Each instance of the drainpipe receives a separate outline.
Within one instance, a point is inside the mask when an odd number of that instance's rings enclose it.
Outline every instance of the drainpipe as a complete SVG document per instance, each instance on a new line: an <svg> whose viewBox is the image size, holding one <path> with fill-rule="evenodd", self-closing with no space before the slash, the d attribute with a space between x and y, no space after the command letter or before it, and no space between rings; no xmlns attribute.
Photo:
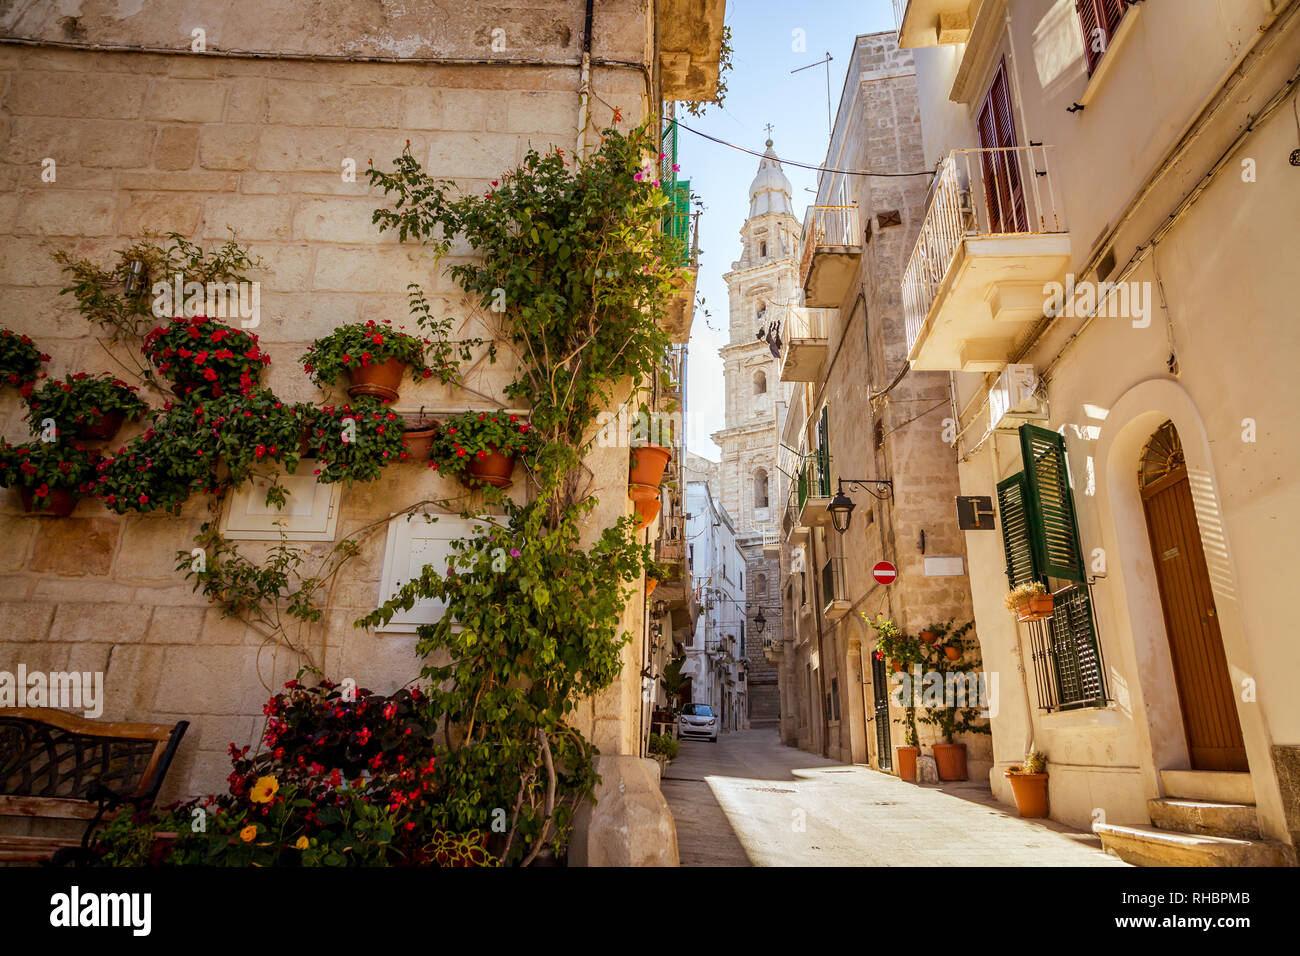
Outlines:
<svg viewBox="0 0 1300 956"><path fill-rule="evenodd" d="M578 156L583 155L586 145L586 131L589 115L590 75L594 0L586 0L579 92L579 105L577 127L578 132L575 151Z"/></svg>

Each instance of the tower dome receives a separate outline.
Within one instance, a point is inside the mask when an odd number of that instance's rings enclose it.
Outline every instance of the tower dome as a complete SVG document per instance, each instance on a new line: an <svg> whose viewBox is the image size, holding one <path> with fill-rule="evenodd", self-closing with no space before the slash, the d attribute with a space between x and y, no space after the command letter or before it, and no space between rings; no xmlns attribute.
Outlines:
<svg viewBox="0 0 1300 956"><path fill-rule="evenodd" d="M760 162L758 171L749 188L750 202L749 218L769 213L781 213L793 216L792 195L792 185L783 172L779 161L773 149L772 140L768 139L766 143L766 150Z"/></svg>

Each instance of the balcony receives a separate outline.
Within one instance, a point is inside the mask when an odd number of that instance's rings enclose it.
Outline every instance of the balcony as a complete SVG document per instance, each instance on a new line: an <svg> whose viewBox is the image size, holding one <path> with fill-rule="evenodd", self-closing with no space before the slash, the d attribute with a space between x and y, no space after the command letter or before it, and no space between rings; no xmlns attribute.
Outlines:
<svg viewBox="0 0 1300 956"><path fill-rule="evenodd" d="M828 330L830 314L839 310L793 307L788 307L780 333L781 343L779 368L781 381L794 382L814 382L819 380L820 370L826 359L828 344Z"/></svg>
<svg viewBox="0 0 1300 956"><path fill-rule="evenodd" d="M998 371L1011 359L1016 340L1045 313L1047 283L1062 280L1070 259L1070 237L1053 175L1053 146L956 150L945 159L931 188L929 207L903 278L902 289L909 356L914 370Z"/></svg>
<svg viewBox="0 0 1300 956"><path fill-rule="evenodd" d="M804 291L804 305L813 308L840 308L858 270L862 253L862 237L857 206L826 206L814 205L807 210L803 227L800 269L800 283Z"/></svg>
<svg viewBox="0 0 1300 956"><path fill-rule="evenodd" d="M661 0L657 5L655 20L658 32L659 70L665 100L686 101L712 101L717 98L726 6L725 0Z"/></svg>
<svg viewBox="0 0 1300 956"><path fill-rule="evenodd" d="M781 535L775 531L764 530L762 533L762 549L764 556L773 557L779 556L781 548Z"/></svg>
<svg viewBox="0 0 1300 956"><path fill-rule="evenodd" d="M909 48L962 43L968 40L975 15L981 0L893 0L895 20L898 31L898 45L903 48Z"/></svg>
<svg viewBox="0 0 1300 956"><path fill-rule="evenodd" d="M818 453L804 457L800 465L795 490L798 524L806 528L826 522L828 515L827 509L832 497L831 456Z"/></svg>
<svg viewBox="0 0 1300 956"><path fill-rule="evenodd" d="M821 592L823 604L823 614L828 620L835 621L842 617L849 611L851 604L847 595L845 564L844 556L830 557L821 569Z"/></svg>
<svg viewBox="0 0 1300 956"><path fill-rule="evenodd" d="M683 270L679 278L674 280L663 325L673 343L681 345L689 341L693 316L696 285L698 274L698 214L690 211L690 180L666 181L662 187L669 198L669 207L664 216L663 230L675 240L679 264Z"/></svg>

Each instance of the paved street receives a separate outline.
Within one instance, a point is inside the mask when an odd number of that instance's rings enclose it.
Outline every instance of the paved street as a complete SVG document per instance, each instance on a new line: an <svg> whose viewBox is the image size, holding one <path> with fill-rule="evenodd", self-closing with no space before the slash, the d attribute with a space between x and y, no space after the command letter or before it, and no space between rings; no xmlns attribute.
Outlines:
<svg viewBox="0 0 1300 956"><path fill-rule="evenodd" d="M1003 807L975 782L920 787L863 767L836 763L781 744L775 728L724 735L717 744L683 740L679 757L668 768L662 787L676 821L680 858L682 866L930 866L1124 866L1117 859L1104 855L1096 838L1053 822L1021 820L1013 808Z"/></svg>

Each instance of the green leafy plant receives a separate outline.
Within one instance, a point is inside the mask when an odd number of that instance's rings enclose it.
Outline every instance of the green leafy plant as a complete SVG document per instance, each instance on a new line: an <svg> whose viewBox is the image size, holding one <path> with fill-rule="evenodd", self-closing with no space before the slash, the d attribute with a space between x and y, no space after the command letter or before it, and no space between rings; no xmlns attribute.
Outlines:
<svg viewBox="0 0 1300 956"><path fill-rule="evenodd" d="M33 433L39 432L42 420L48 418L54 421L60 434L77 432L78 428L97 426L104 417L119 414L126 420L138 418L148 411L149 407L137 394L138 389L107 373L95 376L81 372L65 376L62 381L47 379L27 397L28 417Z"/></svg>
<svg viewBox="0 0 1300 956"><path fill-rule="evenodd" d="M680 708L682 692L691 679L681 673L686 660L686 655L682 654L674 658L666 664L659 679L660 684L664 691L672 710L675 712Z"/></svg>
<svg viewBox="0 0 1300 956"><path fill-rule="evenodd" d="M404 439L404 422L383 402L370 396L362 396L349 405L321 407L311 423L310 449L317 455L315 474L322 483L370 481L379 477L387 465L406 460L408 456Z"/></svg>
<svg viewBox="0 0 1300 956"><path fill-rule="evenodd" d="M62 490L89 495L94 489L99 461L99 452L72 443L38 441L15 445L0 441L0 487L16 487L29 490L32 494L32 507L40 511L47 505L51 491Z"/></svg>
<svg viewBox="0 0 1300 956"><path fill-rule="evenodd" d="M50 356L40 351L30 337L6 328L0 328L0 383L18 387L24 398L31 393L43 363L50 361Z"/></svg>
<svg viewBox="0 0 1300 956"><path fill-rule="evenodd" d="M990 734L991 730L987 719L980 716L979 706L958 706L955 680L948 678L948 674L978 674L981 664L977 651L978 643L965 637L974 627L973 620L958 625L951 619L942 623L929 625L927 630L936 635L936 641L923 648L933 655L927 666L930 671L939 675L945 694L943 703L936 706L926 704L926 714L919 718L920 722L934 727L945 743L953 744L955 735L965 733ZM967 679L959 678L963 695L968 702L978 686L978 678ZM961 657L956 661L949 660L944 647L952 647L961 651ZM954 692L950 699L946 694L949 684L953 686Z"/></svg>
<svg viewBox="0 0 1300 956"><path fill-rule="evenodd" d="M1004 596L1004 604L1011 614L1017 613L1019 605L1034 597L1045 595L1047 591L1045 585L1040 581L1031 581L1019 585Z"/></svg>
<svg viewBox="0 0 1300 956"><path fill-rule="evenodd" d="M903 634L896 624L880 615L875 619L869 619L864 611L861 616L877 633L877 647L875 652L879 659L883 659L903 670L910 665L922 662L925 658L924 646L919 639ZM917 707L915 694L907 694L904 703L904 717L896 721L904 727L906 745L919 746L919 735L917 725Z"/></svg>
<svg viewBox="0 0 1300 956"><path fill-rule="evenodd" d="M260 348L256 334L231 327L219 321L200 316L189 318L175 318L165 325L157 326L144 337L142 352L164 377L173 382L180 393L217 397L228 391L247 393L255 387L263 367L270 362L270 356Z"/></svg>
<svg viewBox="0 0 1300 956"><path fill-rule="evenodd" d="M664 756L670 761L677 758L681 743L670 734L659 734L651 733L648 740L647 751L652 755L659 754Z"/></svg>
<svg viewBox="0 0 1300 956"><path fill-rule="evenodd" d="M1046 772L1047 764L1046 756L1036 750L1031 749L1025 756L1021 766L1017 768L1007 768L1006 774L1040 774Z"/></svg>
<svg viewBox="0 0 1300 956"><path fill-rule="evenodd" d="M431 457L435 467L449 474L463 474L472 461L485 459L494 450L506 456L518 456L528 460L537 452L538 444L530 423L517 414L502 410L482 412L466 412L443 421L433 443Z"/></svg>
<svg viewBox="0 0 1300 956"><path fill-rule="evenodd" d="M410 376L417 381L435 376L435 370L425 363L425 342L418 337L392 327L389 319L380 324L370 320L364 323L355 323L339 326L326 336L316 339L300 359L304 369L318 386L326 387L355 370L385 363L394 359L407 365Z"/></svg>

